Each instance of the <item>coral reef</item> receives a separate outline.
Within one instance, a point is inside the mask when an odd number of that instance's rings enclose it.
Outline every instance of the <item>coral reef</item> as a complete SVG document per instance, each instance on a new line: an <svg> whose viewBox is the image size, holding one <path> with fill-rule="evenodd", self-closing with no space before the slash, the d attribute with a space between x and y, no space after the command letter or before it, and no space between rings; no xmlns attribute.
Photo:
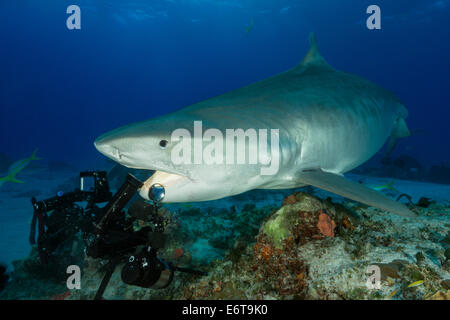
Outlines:
<svg viewBox="0 0 450 320"><path fill-rule="evenodd" d="M328 200L324 201L304 193L297 193L285 199L285 205L272 215L262 227L256 239L256 243L243 249L239 260L225 259L226 262L216 262L210 275L187 285L179 298L192 299L346 299L448 299L448 285L449 281L448 258L445 254L449 233L448 215L449 209L436 206L432 209L416 208L421 217L415 220L393 216L375 209L362 207L353 203L345 204L359 214L360 218L355 218L355 213ZM366 268L371 265L378 265L381 271L381 286L378 290L369 288L366 284L369 276ZM412 283L420 281L420 285L408 287Z"/></svg>
<svg viewBox="0 0 450 320"><path fill-rule="evenodd" d="M123 284L120 274L122 264L118 265L104 294L104 299L350 299L387 299L402 300L425 299L449 299L450 277L450 238L449 205L430 201L411 208L419 215L417 219L409 219L397 216L350 201L338 203L329 198L324 200L304 192L297 192L286 197L281 207L269 206L258 208L251 202L239 208L232 206L228 209L211 207L201 208L190 205L166 208L160 213L168 218L166 248L159 252L161 258L183 267L190 267L207 271L207 277L177 272L171 285L164 289L147 289ZM106 261L84 257L79 263L82 267L82 278L81 289L68 291L63 280L57 277L62 269L55 265L59 271L44 269L37 264L36 252L32 251L29 258L16 262L12 280L0 294L0 298L65 299L93 299L104 274ZM377 266L380 271L380 287L375 289L368 286L368 266ZM137 230L148 225L144 220L135 225Z"/></svg>
<svg viewBox="0 0 450 320"><path fill-rule="evenodd" d="M228 209L209 207L202 210L200 208L190 207L183 210L178 210L172 213L172 219L176 219L176 229L169 233L173 235L172 243L170 243L169 248L182 248L187 254L192 256L192 262L201 265L207 265L215 259L222 258L226 252L232 249L236 241L245 242L253 241L253 239L257 234L263 220L275 210L276 206L266 206L262 208L256 208L255 204L247 203L239 211L232 207Z"/></svg>
<svg viewBox="0 0 450 320"><path fill-rule="evenodd" d="M39 253L35 245L26 259L13 262L14 271L10 274L11 280L6 286L4 290L0 292L0 299L47 299L51 300L55 296L67 292L66 281L67 277L66 270L67 266L71 264L77 264L82 265L83 261L82 257L75 258L69 255L64 259L53 259L46 265L41 264L39 258Z"/></svg>

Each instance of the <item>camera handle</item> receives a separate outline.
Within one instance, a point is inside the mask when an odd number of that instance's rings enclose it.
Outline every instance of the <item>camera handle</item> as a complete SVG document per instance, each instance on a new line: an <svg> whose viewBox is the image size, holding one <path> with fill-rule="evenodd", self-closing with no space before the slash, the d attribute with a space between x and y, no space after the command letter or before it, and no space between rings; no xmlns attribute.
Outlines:
<svg viewBox="0 0 450 320"><path fill-rule="evenodd" d="M116 193L104 208L104 213L98 224L96 226L96 239L91 245L96 248L96 241L109 231L107 230L109 222L113 219L116 214L120 213L125 206L131 199L137 191L137 190L143 186L143 183L129 173L125 182ZM155 219L155 232L161 234L164 230L164 222L162 218L157 215L161 200L164 198L165 192L163 186L157 184L152 186L150 191L150 195L153 201L153 211ZM102 299L107 286L117 266L122 260L122 256L116 256L111 259L106 266L106 271L101 283L93 300L98 300ZM183 272L203 276L208 274L206 272L175 266L170 263L166 266L171 269L172 269L171 274L175 271ZM157 248L153 248L152 246L147 246L147 254L150 256L154 256L157 260ZM171 282L171 278L167 284L167 285Z"/></svg>
<svg viewBox="0 0 450 320"><path fill-rule="evenodd" d="M96 226L97 231L96 234L96 238L100 238L103 234L107 232L106 228L108 224L114 216L116 214L120 212L131 199L140 187L144 184L132 175L128 174L125 182L116 193L104 208L104 214ZM102 299L105 290L116 267L121 261L121 257L114 257L108 262L105 274L94 298L94 300L98 300ZM97 246L94 240L93 246Z"/></svg>
<svg viewBox="0 0 450 320"><path fill-rule="evenodd" d="M94 298L94 300L102 300L104 292L114 272L116 267L120 262L121 258L115 258L110 260L106 266L106 271L104 276L98 289Z"/></svg>
<svg viewBox="0 0 450 320"><path fill-rule="evenodd" d="M132 175L128 174L125 182L116 193L113 197L104 208L105 213L104 214L97 225L96 224L98 237L103 234L106 230L108 222L112 219L114 215L120 212L131 199L137 191L144 184Z"/></svg>

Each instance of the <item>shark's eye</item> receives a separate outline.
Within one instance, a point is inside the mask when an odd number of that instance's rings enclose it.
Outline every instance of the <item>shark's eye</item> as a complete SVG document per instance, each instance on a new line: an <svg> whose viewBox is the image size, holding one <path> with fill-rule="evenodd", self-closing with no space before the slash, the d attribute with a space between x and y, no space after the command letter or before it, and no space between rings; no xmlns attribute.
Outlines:
<svg viewBox="0 0 450 320"><path fill-rule="evenodd" d="M159 145L161 149L165 149L167 147L168 143L168 141L166 140L161 140L159 143Z"/></svg>

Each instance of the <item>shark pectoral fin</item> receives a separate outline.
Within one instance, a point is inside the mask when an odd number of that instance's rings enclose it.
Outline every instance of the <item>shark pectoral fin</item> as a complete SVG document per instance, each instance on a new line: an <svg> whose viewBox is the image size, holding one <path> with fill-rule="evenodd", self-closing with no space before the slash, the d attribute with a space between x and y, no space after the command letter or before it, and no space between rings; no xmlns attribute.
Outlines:
<svg viewBox="0 0 450 320"><path fill-rule="evenodd" d="M389 156L391 154L395 147L399 138L409 137L411 134L410 130L409 130L405 121L403 118L399 118L394 125L392 132L387 144L385 157Z"/></svg>
<svg viewBox="0 0 450 320"><path fill-rule="evenodd" d="M298 176L299 182L313 186L339 195L380 209L388 211L401 216L410 217L415 217L417 216L404 205L389 198L380 193L365 186L348 180L341 176L336 174L325 172L319 169L302 171Z"/></svg>

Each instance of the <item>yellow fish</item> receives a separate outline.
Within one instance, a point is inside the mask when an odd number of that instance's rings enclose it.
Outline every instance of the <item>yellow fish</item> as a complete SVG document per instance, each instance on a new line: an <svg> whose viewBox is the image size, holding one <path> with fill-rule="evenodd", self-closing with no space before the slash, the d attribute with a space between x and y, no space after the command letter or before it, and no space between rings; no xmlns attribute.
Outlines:
<svg viewBox="0 0 450 320"><path fill-rule="evenodd" d="M31 156L27 158L15 161L13 164L11 164L8 170L8 175L5 177L1 177L0 180L0 186L7 182L18 183L24 183L23 181L16 179L16 175L28 166L28 164L32 161L41 160L42 158L37 157L36 154L38 149L35 149Z"/></svg>
<svg viewBox="0 0 450 320"><path fill-rule="evenodd" d="M395 296L397 294L397 290L395 290L390 294L389 295L387 298L391 298Z"/></svg>
<svg viewBox="0 0 450 320"><path fill-rule="evenodd" d="M370 188L374 190L379 191L386 189L391 190L397 192L399 191L397 190L393 187L394 181L392 181L384 185L369 185Z"/></svg>
<svg viewBox="0 0 450 320"><path fill-rule="evenodd" d="M419 281L414 282L408 285L408 288L415 287L419 286L425 282L423 280L419 280Z"/></svg>
<svg viewBox="0 0 450 320"><path fill-rule="evenodd" d="M246 36L248 36L249 32L253 29L254 23L253 17L251 17L251 20L250 25L245 27L246 32Z"/></svg>

